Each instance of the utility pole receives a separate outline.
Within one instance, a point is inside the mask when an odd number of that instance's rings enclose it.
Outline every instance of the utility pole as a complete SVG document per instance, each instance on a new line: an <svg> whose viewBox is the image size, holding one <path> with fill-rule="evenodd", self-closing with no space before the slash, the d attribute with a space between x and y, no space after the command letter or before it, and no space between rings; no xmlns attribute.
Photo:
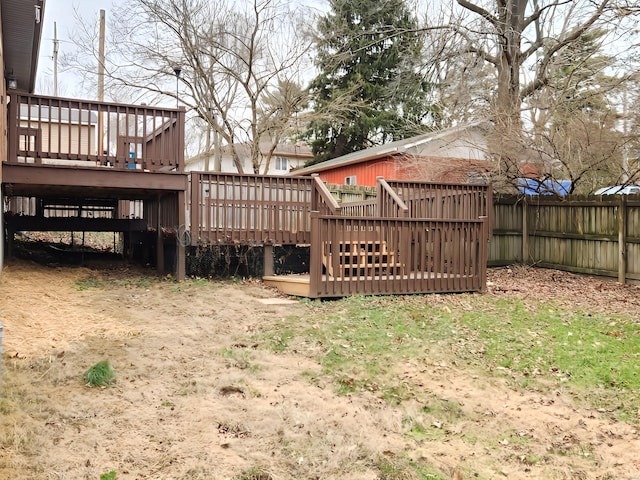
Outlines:
<svg viewBox="0 0 640 480"><path fill-rule="evenodd" d="M211 141L211 129L212 131L211 124L212 119L211 117L212 113L212 109L210 107L208 113L206 132L205 158L204 170L208 172L210 168Z"/></svg>
<svg viewBox="0 0 640 480"><path fill-rule="evenodd" d="M214 137L214 170L218 172L222 172L221 157L221 152L220 137L221 139L220 131L216 128L213 133Z"/></svg>
<svg viewBox="0 0 640 480"><path fill-rule="evenodd" d="M54 92L54 96L57 97L58 95L58 60L59 46L59 42L57 38L57 25L54 21L54 27L53 50L53 72Z"/></svg>

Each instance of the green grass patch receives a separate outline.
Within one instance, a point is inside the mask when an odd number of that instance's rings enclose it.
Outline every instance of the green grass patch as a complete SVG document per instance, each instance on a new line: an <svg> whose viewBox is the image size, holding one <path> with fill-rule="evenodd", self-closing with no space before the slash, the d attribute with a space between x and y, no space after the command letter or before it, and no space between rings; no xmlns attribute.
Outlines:
<svg viewBox="0 0 640 480"><path fill-rule="evenodd" d="M618 388L631 390L640 388L640 325L629 318L600 317L580 312L567 312L541 304L535 309L525 308L521 302L500 302L495 305L499 311L490 312L480 311L463 315L459 321L478 333L478 338L486 348L487 357L496 365L511 369L528 376L547 376L582 387ZM496 319L502 316L502 322Z"/></svg>
<svg viewBox="0 0 640 480"><path fill-rule="evenodd" d="M272 480L272 476L268 472L262 468L258 467L251 467L251 468L233 477L232 480Z"/></svg>
<svg viewBox="0 0 640 480"><path fill-rule="evenodd" d="M82 291L97 288L105 288L105 283L101 280L93 276L89 276L81 279L76 279L75 284L77 290Z"/></svg>
<svg viewBox="0 0 640 480"><path fill-rule="evenodd" d="M104 360L95 364L86 371L83 378L86 383L92 386L106 386L115 382L115 374L108 360Z"/></svg>
<svg viewBox="0 0 640 480"><path fill-rule="evenodd" d="M412 479L419 480L444 480L449 478L449 476L430 466L401 457L397 457L393 455L387 456L380 456L375 462L376 469L379 473L378 478L382 480L405 480Z"/></svg>
<svg viewBox="0 0 640 480"><path fill-rule="evenodd" d="M280 353L286 351L288 347L290 341L294 336L294 332L290 329L285 328L285 329L279 331L274 335L269 338L269 342L270 348L273 352Z"/></svg>
<svg viewBox="0 0 640 480"><path fill-rule="evenodd" d="M243 370L247 370L251 372L255 372L259 370L259 365L252 362L254 358L253 353L243 348L225 348L222 353L223 357L227 360L228 365Z"/></svg>
<svg viewBox="0 0 640 480"><path fill-rule="evenodd" d="M459 403L439 398L433 398L428 400L422 408L422 412L429 415L446 422L455 422L463 417L462 407Z"/></svg>
<svg viewBox="0 0 640 480"><path fill-rule="evenodd" d="M329 302L300 303L308 310L303 317L287 319L266 335L271 349L284 352L293 345L312 345L322 369L322 376L332 379L338 392L344 394L367 390L374 392L393 405L410 398L421 400L421 390L408 388L397 379L398 366L408 362L431 365L442 363L475 372L508 378L515 388L542 390L562 387L595 406L614 413L617 418L636 421L640 400L636 392L640 390L640 324L629 317L571 311L546 302L515 300L475 294L378 297L357 296ZM309 376L314 383L320 380L316 373Z"/></svg>

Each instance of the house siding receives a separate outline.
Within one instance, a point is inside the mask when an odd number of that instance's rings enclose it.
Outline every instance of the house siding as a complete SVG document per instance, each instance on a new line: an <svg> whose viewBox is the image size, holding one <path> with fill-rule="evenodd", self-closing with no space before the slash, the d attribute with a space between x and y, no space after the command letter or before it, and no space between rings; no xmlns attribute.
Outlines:
<svg viewBox="0 0 640 480"><path fill-rule="evenodd" d="M385 158L376 159L352 165L340 167L327 171L318 172L320 179L327 183L341 185L345 184L345 177L356 176L356 185L373 187L377 185L376 178L380 176L389 179L395 179L397 170L394 159L390 157L383 157Z"/></svg>
<svg viewBox="0 0 640 480"><path fill-rule="evenodd" d="M399 162L397 170L397 176L393 179L402 180L415 180L432 182L451 183L467 183L473 178L481 177L491 170L492 166L491 161L483 160L434 156L425 157L421 157L398 159Z"/></svg>
<svg viewBox="0 0 640 480"><path fill-rule="evenodd" d="M47 119L43 119L40 123L44 128L40 128L40 132L42 149L42 153L55 152L64 154L97 155L97 140L96 127L93 125L79 125L75 124L69 125L64 124L60 125L54 123L47 125ZM26 149L33 146L27 146L23 138L21 138L19 148ZM27 120L23 120L19 123L21 127L28 127L32 124Z"/></svg>
<svg viewBox="0 0 640 480"><path fill-rule="evenodd" d="M0 97L2 100L0 103L0 188L0 200L4 200L4 192L2 186L2 165L3 161L7 160L7 120L6 81L4 63L4 51L3 47L4 43L2 28L2 23L0 20L0 79ZM3 269L4 255L4 205L0 205L0 275Z"/></svg>
<svg viewBox="0 0 640 480"><path fill-rule="evenodd" d="M262 166L261 174L268 175L278 175L282 176L287 175L292 168L299 168L304 165L305 159L287 157L283 155L278 155L283 158L287 158L289 166L289 170L277 170L275 167L276 162L274 156L271 160L268 171L264 172L264 166ZM225 155L221 159L221 173L239 173L231 156ZM205 167L206 160L203 158L190 161L185 168L186 171L207 171ZM253 168L250 159L244 159L243 168L245 174L253 174ZM212 155L209 160L209 171L214 171L214 159Z"/></svg>
<svg viewBox="0 0 640 480"><path fill-rule="evenodd" d="M5 75L4 58L4 52L3 48L4 42L1 21L0 23L0 79L0 97L1 99L0 104L0 184L2 180L2 161L7 160L7 104L6 85L7 83ZM0 260L2 257L2 251L0 251ZM0 235L0 239L4 236ZM1 233L4 230L0 230Z"/></svg>

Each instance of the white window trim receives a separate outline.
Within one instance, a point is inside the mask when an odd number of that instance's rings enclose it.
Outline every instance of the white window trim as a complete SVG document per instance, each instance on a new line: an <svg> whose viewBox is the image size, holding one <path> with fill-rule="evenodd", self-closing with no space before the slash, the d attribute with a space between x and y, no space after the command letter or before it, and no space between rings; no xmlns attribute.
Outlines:
<svg viewBox="0 0 640 480"><path fill-rule="evenodd" d="M288 171L289 169L289 162L288 158L284 157L276 157L275 160L275 164L274 166L276 171ZM284 163L285 168L282 168L282 163Z"/></svg>
<svg viewBox="0 0 640 480"><path fill-rule="evenodd" d="M352 175L350 176L346 176L344 179L344 185L357 185L357 177L356 175Z"/></svg>

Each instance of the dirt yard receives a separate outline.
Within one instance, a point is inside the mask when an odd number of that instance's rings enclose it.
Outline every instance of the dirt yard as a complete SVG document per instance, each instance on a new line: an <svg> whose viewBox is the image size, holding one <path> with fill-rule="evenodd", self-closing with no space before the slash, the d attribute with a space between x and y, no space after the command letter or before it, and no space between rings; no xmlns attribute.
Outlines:
<svg viewBox="0 0 640 480"><path fill-rule="evenodd" d="M0 276L1 320L4 326L0 443L0 479L99 479L112 470L119 479L241 479L246 480L323 479L365 480L402 478L380 471L380 457L392 463L404 458L438 468L444 474L420 478L593 479L640 479L640 433L636 426L612 421L593 408L580 407L562 390L548 394L510 389L501 379L477 376L444 363L399 366L404 379L460 405L462 415L447 426L441 441L418 442L404 434L402 419L415 405L389 406L370 393L339 397L329 384L311 385L304 372L320 370L311 353L281 354L254 344L257 333L291 314L302 315L312 311L309 302L290 301L258 283L147 281L140 272L121 267L93 271L85 268L47 267L24 261L11 261ZM488 295L555 298L566 306L587 306L595 311L626 312L640 318L640 288L551 270L521 269L490 270ZM81 381L86 368L108 357L118 377L114 386L92 389ZM106 282L109 287L91 288L91 280ZM499 434L512 431L509 439Z"/></svg>

